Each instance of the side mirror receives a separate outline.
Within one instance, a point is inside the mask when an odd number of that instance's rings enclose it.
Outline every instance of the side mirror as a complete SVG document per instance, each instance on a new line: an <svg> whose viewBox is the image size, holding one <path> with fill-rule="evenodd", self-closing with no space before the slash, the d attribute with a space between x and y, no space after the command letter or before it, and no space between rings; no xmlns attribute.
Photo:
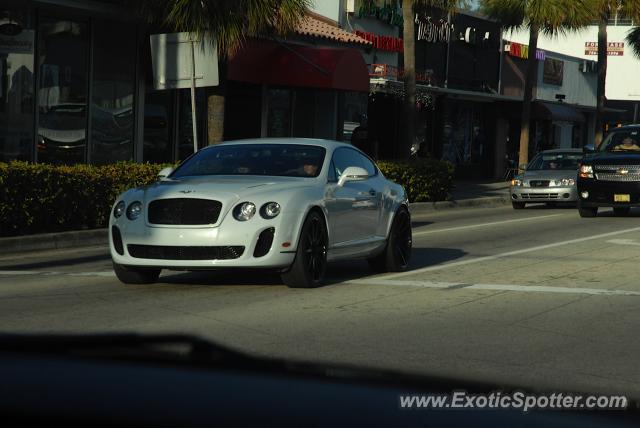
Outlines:
<svg viewBox="0 0 640 428"><path fill-rule="evenodd" d="M360 181L365 180L369 178L368 172L364 168L358 167L347 167L341 175L338 184L339 187L343 186L346 182L355 181Z"/></svg>
<svg viewBox="0 0 640 428"><path fill-rule="evenodd" d="M168 167L164 168L158 173L158 177L159 179L163 179L169 176L174 170L174 168L172 167Z"/></svg>
<svg viewBox="0 0 640 428"><path fill-rule="evenodd" d="M596 151L594 145L590 144L591 145L585 145L583 148L583 154L595 153L594 152Z"/></svg>

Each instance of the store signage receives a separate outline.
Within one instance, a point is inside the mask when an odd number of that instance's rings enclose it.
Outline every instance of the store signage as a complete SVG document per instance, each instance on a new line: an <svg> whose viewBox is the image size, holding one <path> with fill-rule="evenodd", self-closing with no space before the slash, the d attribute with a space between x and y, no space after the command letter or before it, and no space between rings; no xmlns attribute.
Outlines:
<svg viewBox="0 0 640 428"><path fill-rule="evenodd" d="M607 51L607 56L624 56L624 42L608 42ZM598 55L598 42L585 42L585 55Z"/></svg>
<svg viewBox="0 0 640 428"><path fill-rule="evenodd" d="M19 34L14 36L4 35L0 35L0 54L26 54L33 53L34 41L34 30L24 30Z"/></svg>
<svg viewBox="0 0 640 428"><path fill-rule="evenodd" d="M415 22L417 29L417 40L422 40L433 43L440 42L447 43L450 39L451 33L455 27L450 23L443 19L436 21L432 21L432 17L428 16L420 16L416 13L415 18Z"/></svg>
<svg viewBox="0 0 640 428"><path fill-rule="evenodd" d="M529 47L530 46L518 43L512 42L505 45L505 51L511 56L523 59L528 59L529 55ZM541 61L545 60L546 55L545 51L538 49L536 53L536 59Z"/></svg>
<svg viewBox="0 0 640 428"><path fill-rule="evenodd" d="M374 48L382 50L390 51L395 52L403 52L403 39L390 36L379 35L369 32L360 31L356 31L355 34L364 39L368 41L372 42Z"/></svg>

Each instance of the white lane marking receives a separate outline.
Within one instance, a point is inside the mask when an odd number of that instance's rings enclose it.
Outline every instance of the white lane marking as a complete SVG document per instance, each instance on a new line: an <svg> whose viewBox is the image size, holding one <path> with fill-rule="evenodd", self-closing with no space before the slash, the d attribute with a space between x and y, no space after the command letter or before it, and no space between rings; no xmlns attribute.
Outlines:
<svg viewBox="0 0 640 428"><path fill-rule="evenodd" d="M517 250L501 253L489 256L480 257L437 265L409 271L381 276L380 278L387 279L399 278L431 271L439 270L471 264L484 262L506 257L528 253L557 247L567 245L573 244L624 234L640 231L640 227L628 229L580 238L548 244Z"/></svg>
<svg viewBox="0 0 640 428"><path fill-rule="evenodd" d="M111 277L115 276L115 273L111 271L95 272L81 272L77 273L69 272L42 271L20 271L0 270L0 275L12 276L15 275L30 275L53 276L75 276L73 277L92 276Z"/></svg>
<svg viewBox="0 0 640 428"><path fill-rule="evenodd" d="M640 296L640 292L624 290L614 290L573 287L538 286L534 285L528 286L508 284L475 284L420 281L389 280L374 278L348 281L346 283L364 285L381 285L400 286L417 287L441 289L455 289L459 288L480 290L503 291L508 291L534 293L582 294L591 295L610 295L633 296Z"/></svg>
<svg viewBox="0 0 640 428"><path fill-rule="evenodd" d="M0 270L0 275L35 275L40 274L46 272L30 271L18 271L4 270Z"/></svg>
<svg viewBox="0 0 640 428"><path fill-rule="evenodd" d="M436 233L445 232L477 228L488 227L497 225L501 225L509 223L514 223L528 221L532 220L543 219L560 216L568 216L568 214L563 213L561 214L555 214L522 218L501 221L469 225L442 229L413 232L413 236L418 236Z"/></svg>
<svg viewBox="0 0 640 428"><path fill-rule="evenodd" d="M618 245L621 245L640 246L640 242L635 241L637 240L627 239L616 239L607 241L605 242Z"/></svg>

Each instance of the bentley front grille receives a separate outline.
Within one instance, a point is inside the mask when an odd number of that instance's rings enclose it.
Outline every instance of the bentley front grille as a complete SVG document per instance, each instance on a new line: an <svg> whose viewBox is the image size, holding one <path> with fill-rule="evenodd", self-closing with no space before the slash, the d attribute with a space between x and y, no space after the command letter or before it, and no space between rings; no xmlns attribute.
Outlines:
<svg viewBox="0 0 640 428"><path fill-rule="evenodd" d="M245 251L245 246L162 246L144 245L128 244L127 248L130 255L135 258L150 259L175 260L228 260L240 258Z"/></svg>
<svg viewBox="0 0 640 428"><path fill-rule="evenodd" d="M171 199L161 199L152 201L149 205L148 210L149 224L170 225L208 225L215 224L219 217L222 207L222 203L218 201L205 199L183 198L175 198Z"/></svg>

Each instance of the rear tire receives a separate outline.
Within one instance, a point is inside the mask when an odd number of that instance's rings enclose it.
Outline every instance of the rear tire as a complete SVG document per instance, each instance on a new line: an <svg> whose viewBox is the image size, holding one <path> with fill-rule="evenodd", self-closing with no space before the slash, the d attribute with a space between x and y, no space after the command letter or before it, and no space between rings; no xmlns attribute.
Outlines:
<svg viewBox="0 0 640 428"><path fill-rule="evenodd" d="M127 267L113 262L113 269L118 279L125 284L151 284L157 282L161 271L161 269L144 269Z"/></svg>
<svg viewBox="0 0 640 428"><path fill-rule="evenodd" d="M397 212L394 218L385 248L382 253L377 256L367 260L371 269L375 272L397 272L404 271L408 268L411 255L412 245L412 238L411 221L409 213L406 208L402 207Z"/></svg>
<svg viewBox="0 0 640 428"><path fill-rule="evenodd" d="M524 209L525 207L525 203L523 202L518 202L512 201L512 205L513 209L517 210Z"/></svg>
<svg viewBox="0 0 640 428"><path fill-rule="evenodd" d="M598 207L583 207L579 205L578 204L578 209L580 217L585 218L592 218L597 216Z"/></svg>
<svg viewBox="0 0 640 428"><path fill-rule="evenodd" d="M290 288L314 288L322 285L326 271L327 261L327 257L328 237L324 219L319 213L313 211L308 214L301 231L295 258L290 270L281 274L282 281Z"/></svg>
<svg viewBox="0 0 640 428"><path fill-rule="evenodd" d="M628 207L620 207L616 208L613 208L614 215L617 216L628 216L630 212L630 208Z"/></svg>

